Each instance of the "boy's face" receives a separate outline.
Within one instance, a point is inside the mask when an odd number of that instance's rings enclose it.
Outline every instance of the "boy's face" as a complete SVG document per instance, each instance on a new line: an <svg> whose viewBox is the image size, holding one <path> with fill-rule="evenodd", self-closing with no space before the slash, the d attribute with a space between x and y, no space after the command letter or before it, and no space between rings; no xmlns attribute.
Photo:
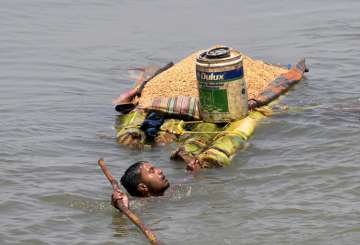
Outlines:
<svg viewBox="0 0 360 245"><path fill-rule="evenodd" d="M142 183L147 186L149 193L153 195L162 195L167 188L169 187L169 183L165 176L160 168L154 167L151 163L145 162L140 166L141 180Z"/></svg>

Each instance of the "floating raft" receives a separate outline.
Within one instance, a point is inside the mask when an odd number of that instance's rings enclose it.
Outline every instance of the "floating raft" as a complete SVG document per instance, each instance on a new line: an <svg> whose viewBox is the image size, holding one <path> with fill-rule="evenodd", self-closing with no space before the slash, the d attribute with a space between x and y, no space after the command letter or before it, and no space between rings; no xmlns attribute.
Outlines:
<svg viewBox="0 0 360 245"><path fill-rule="evenodd" d="M243 54L245 77L248 88L248 104L250 111L248 116L240 120L229 123L225 125L202 122L199 111L199 97L195 71L195 64L197 56L201 51L192 54L174 65L168 65L149 80L142 84L140 92L132 93L137 95L131 98L135 108L129 113L120 116L116 127L117 133L117 143L132 148L141 149L147 144L165 145L174 142L178 145L176 150L171 153L171 159L180 159L189 164L196 159L202 168L220 167L229 165L238 151L244 147L247 140L252 136L257 124L269 114L269 110L266 106L288 91L292 86L301 80L306 69L305 59L301 59L297 64L290 69L264 63L263 61L254 60ZM162 117L161 121L146 121L150 112L155 112ZM150 137L148 132L157 132ZM145 124L153 128L144 128Z"/></svg>

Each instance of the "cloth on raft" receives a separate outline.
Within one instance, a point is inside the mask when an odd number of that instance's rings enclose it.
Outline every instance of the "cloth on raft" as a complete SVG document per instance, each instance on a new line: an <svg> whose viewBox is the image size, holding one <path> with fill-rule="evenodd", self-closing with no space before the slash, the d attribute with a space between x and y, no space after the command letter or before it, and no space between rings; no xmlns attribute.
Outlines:
<svg viewBox="0 0 360 245"><path fill-rule="evenodd" d="M165 119L164 116L162 116L154 112L151 112L144 121L140 127L140 129L144 131L147 136L152 139L155 137L160 129L161 125L163 124Z"/></svg>
<svg viewBox="0 0 360 245"><path fill-rule="evenodd" d="M259 94L256 98L249 100L249 108L252 109L266 105L278 98L281 95L285 93L295 84L302 79L303 73L307 71L307 68L305 64L305 59L303 58L294 66L287 72L279 76L268 85L263 92Z"/></svg>
<svg viewBox="0 0 360 245"><path fill-rule="evenodd" d="M200 118L199 106L199 102L198 98L194 97L186 96L178 96L176 97L157 97L149 99L143 101L143 104L138 106L138 108L143 109L165 113L169 115L177 116L179 117L199 120Z"/></svg>

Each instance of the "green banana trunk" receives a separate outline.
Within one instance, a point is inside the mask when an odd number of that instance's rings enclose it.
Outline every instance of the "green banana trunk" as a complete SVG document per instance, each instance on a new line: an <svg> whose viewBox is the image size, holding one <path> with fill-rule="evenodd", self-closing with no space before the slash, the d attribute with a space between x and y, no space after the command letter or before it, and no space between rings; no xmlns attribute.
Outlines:
<svg viewBox="0 0 360 245"><path fill-rule="evenodd" d="M208 123L202 122L194 125L189 133L190 137L183 142L171 155L171 159L182 159L186 162L193 160L196 155L200 154L203 150L207 148L208 145L214 137L219 130L219 127L213 123Z"/></svg>
<svg viewBox="0 0 360 245"><path fill-rule="evenodd" d="M251 137L258 123L261 119L265 117L261 112L256 111L252 111L246 118L230 123L224 130L224 131L216 136L212 143L204 152L200 153L197 157L202 168L219 167L230 165L232 158L236 155L237 151L243 149L245 145L247 140Z"/></svg>
<svg viewBox="0 0 360 245"><path fill-rule="evenodd" d="M166 145L171 143L177 140L178 136L182 135L185 131L184 127L185 123L183 120L175 119L166 119L162 125L161 124L160 130L155 138L155 143L158 145Z"/></svg>
<svg viewBox="0 0 360 245"><path fill-rule="evenodd" d="M116 127L116 136L118 144L124 145L130 148L135 149L139 149L143 148L146 138L145 133L139 128L145 119L147 114L142 111L133 111L128 114L119 116Z"/></svg>

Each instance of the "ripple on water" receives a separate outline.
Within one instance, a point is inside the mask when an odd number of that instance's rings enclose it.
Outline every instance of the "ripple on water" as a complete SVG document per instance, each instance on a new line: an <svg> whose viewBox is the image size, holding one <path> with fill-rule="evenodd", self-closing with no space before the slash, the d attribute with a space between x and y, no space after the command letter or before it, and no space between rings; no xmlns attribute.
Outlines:
<svg viewBox="0 0 360 245"><path fill-rule="evenodd" d="M332 0L304 1L234 1L227 5L217 0L204 7L203 2L177 1L82 1L2 0L0 38L0 125L0 244L145 244L142 233L108 204L111 190L95 162L100 157L108 158L115 175L121 172L133 161L146 159L154 162L176 177L186 174L181 164L176 164L168 159L169 149L159 148L138 152L119 147L111 137L103 137L99 132L112 135L115 116L110 101L122 91L133 86L126 79L126 68L154 64L160 64L183 57L188 53L221 42L266 61L287 64L305 55L310 71L304 80L290 92L282 102L292 107L319 105L313 109L286 112L263 121L257 129L248 147L233 159L233 164L226 169L207 170L190 180L193 195L183 200L158 201L151 204L135 204L134 209L167 244L313 244L319 245L358 244L360 214L357 209L360 194L359 177L359 111L352 110L359 105L358 67L359 47L359 0L349 0L345 2ZM199 23L199 8L206 12ZM219 15L219 9L226 10L226 15ZM185 18L173 18L175 12Z"/></svg>
<svg viewBox="0 0 360 245"><path fill-rule="evenodd" d="M81 196L68 193L64 194L52 195L43 196L39 198L42 201L50 204L57 205L68 208L75 209L90 213L99 212L97 213L109 212L113 209L111 205L109 205L109 200L108 202L86 198L82 196Z"/></svg>

